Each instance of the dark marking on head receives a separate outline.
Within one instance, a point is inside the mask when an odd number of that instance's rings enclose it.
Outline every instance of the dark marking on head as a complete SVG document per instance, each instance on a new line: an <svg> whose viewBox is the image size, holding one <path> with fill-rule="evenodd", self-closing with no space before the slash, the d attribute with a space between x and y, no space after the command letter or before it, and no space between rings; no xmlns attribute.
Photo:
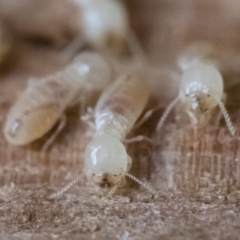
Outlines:
<svg viewBox="0 0 240 240"><path fill-rule="evenodd" d="M113 187L113 183L111 182L109 178L109 174L105 174L103 175L101 181L97 184L102 188L112 188Z"/></svg>

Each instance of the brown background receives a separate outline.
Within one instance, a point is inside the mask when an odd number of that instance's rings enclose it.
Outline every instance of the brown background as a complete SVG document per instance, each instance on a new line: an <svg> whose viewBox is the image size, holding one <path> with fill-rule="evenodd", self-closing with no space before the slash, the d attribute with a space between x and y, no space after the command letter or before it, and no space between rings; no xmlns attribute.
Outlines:
<svg viewBox="0 0 240 240"><path fill-rule="evenodd" d="M158 193L155 197L129 180L126 188L120 190L110 199L100 197L84 179L65 194L56 200L48 200L47 196L82 174L83 160L83 152L89 139L88 131L77 115L77 107L68 111L68 121L66 127L56 140L44 159L40 157L39 150L49 136L26 147L20 148L12 146L6 142L1 131L0 141L0 239L161 239L239 239L240 211L239 205L240 195L240 159L238 134L232 138L229 134L223 121L216 127L213 116L211 124L194 132L179 105L170 115L161 134L155 134L153 129L162 111L157 112L139 131L132 134L149 134L161 145L157 149L145 143L129 145L129 152L133 158L134 162L131 172L140 178L145 179L157 189ZM226 61L225 85L228 96L227 107L237 130L239 125L239 75L240 5L237 0L167 0L126 0L130 12L132 28L140 39L150 61L161 71L160 75L151 74L148 80L156 90L152 95L165 105L175 96L179 78L173 77L176 67L176 55L189 43L196 40L207 40L225 53ZM1 69L0 94L0 123L2 128L9 108L20 94L26 85L28 77L44 76L62 68L67 62L67 58L59 54L59 48L74 37L76 29L74 23L74 8L65 1L35 1L38 7L33 9L31 0L17 1L0 0L0 13L10 32L16 34L12 52ZM30 20L37 8L40 13L37 23Z"/></svg>

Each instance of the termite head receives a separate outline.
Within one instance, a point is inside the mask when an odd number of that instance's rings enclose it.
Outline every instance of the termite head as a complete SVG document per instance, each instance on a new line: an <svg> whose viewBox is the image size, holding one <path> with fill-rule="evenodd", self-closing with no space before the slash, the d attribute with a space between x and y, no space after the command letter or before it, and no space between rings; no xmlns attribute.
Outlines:
<svg viewBox="0 0 240 240"><path fill-rule="evenodd" d="M206 124L209 120L212 111L218 104L217 99L221 99L223 95L223 81L222 77L217 69L211 65L203 63L199 63L191 67L184 72L180 89L180 99L184 105L185 109L194 125L202 125Z"/></svg>
<svg viewBox="0 0 240 240"><path fill-rule="evenodd" d="M190 118L191 123L194 125L202 126L206 124L209 120L211 115L212 110L216 107L217 103L216 103L215 99L212 98L210 94L205 93L201 93L197 93L185 94L185 96L181 98L184 104L185 111L186 111Z"/></svg>
<svg viewBox="0 0 240 240"><path fill-rule="evenodd" d="M8 115L4 129L4 134L6 138L11 144L18 145L24 145L29 143L41 137L50 130L59 118L59 113L53 105L46 106L38 109L27 110L22 108L22 105L17 103L10 111Z"/></svg>
<svg viewBox="0 0 240 240"><path fill-rule="evenodd" d="M88 144L85 154L85 172L88 178L105 194L113 193L116 189L121 183L125 174L127 173L128 169L129 158L126 151L124 146L119 139L106 134L101 134L96 136L95 136L93 140Z"/></svg>

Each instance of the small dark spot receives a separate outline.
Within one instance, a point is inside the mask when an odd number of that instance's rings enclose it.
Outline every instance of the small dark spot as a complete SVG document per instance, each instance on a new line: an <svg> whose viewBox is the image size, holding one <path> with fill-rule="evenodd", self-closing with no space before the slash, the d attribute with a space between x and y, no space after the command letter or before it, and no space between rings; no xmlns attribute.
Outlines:
<svg viewBox="0 0 240 240"><path fill-rule="evenodd" d="M103 188L111 188L112 187L112 183L107 180L109 179L103 178L101 182L99 184L100 187Z"/></svg>
<svg viewBox="0 0 240 240"><path fill-rule="evenodd" d="M113 185L111 181L109 179L109 175L108 174L104 174L101 180L98 185L102 188L111 188Z"/></svg>

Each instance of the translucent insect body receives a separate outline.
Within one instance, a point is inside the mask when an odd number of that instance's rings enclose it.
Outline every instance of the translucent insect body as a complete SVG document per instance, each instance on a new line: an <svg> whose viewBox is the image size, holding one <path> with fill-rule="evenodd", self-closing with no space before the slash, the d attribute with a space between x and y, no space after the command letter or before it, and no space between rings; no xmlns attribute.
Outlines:
<svg viewBox="0 0 240 240"><path fill-rule="evenodd" d="M18 145L25 145L41 137L51 129L54 125L63 115L64 110L68 107L73 105L80 101L85 94L92 90L102 90L111 82L111 68L109 64L101 55L93 53L87 52L81 54L74 59L73 63L68 66L62 71L41 80L36 80L29 82L27 88L13 106L8 115L4 130L5 137L11 144Z"/></svg>
<svg viewBox="0 0 240 240"><path fill-rule="evenodd" d="M120 77L103 93L99 100L95 110L95 118L96 132L94 137L87 147L85 153L85 172L88 178L103 191L111 195L115 191L117 187L124 183L125 178L131 166L131 157L127 154L126 149L122 142L125 140L126 136L131 130L137 120L143 111L148 101L149 93L147 86L142 81L140 77L136 75L126 75Z"/></svg>
<svg viewBox="0 0 240 240"><path fill-rule="evenodd" d="M195 57L192 62L189 58L188 67L185 62L183 69L183 72L180 89L178 97L171 102L165 111L157 126L157 131L161 128L167 117L172 108L176 105L178 101L181 101L184 106L186 111L190 118L192 125L204 126L209 120L211 116L213 109L215 109L218 104L231 134L234 135L235 131L228 114L222 102L221 101L224 96L224 92L223 79L220 73L216 67L209 61Z"/></svg>

